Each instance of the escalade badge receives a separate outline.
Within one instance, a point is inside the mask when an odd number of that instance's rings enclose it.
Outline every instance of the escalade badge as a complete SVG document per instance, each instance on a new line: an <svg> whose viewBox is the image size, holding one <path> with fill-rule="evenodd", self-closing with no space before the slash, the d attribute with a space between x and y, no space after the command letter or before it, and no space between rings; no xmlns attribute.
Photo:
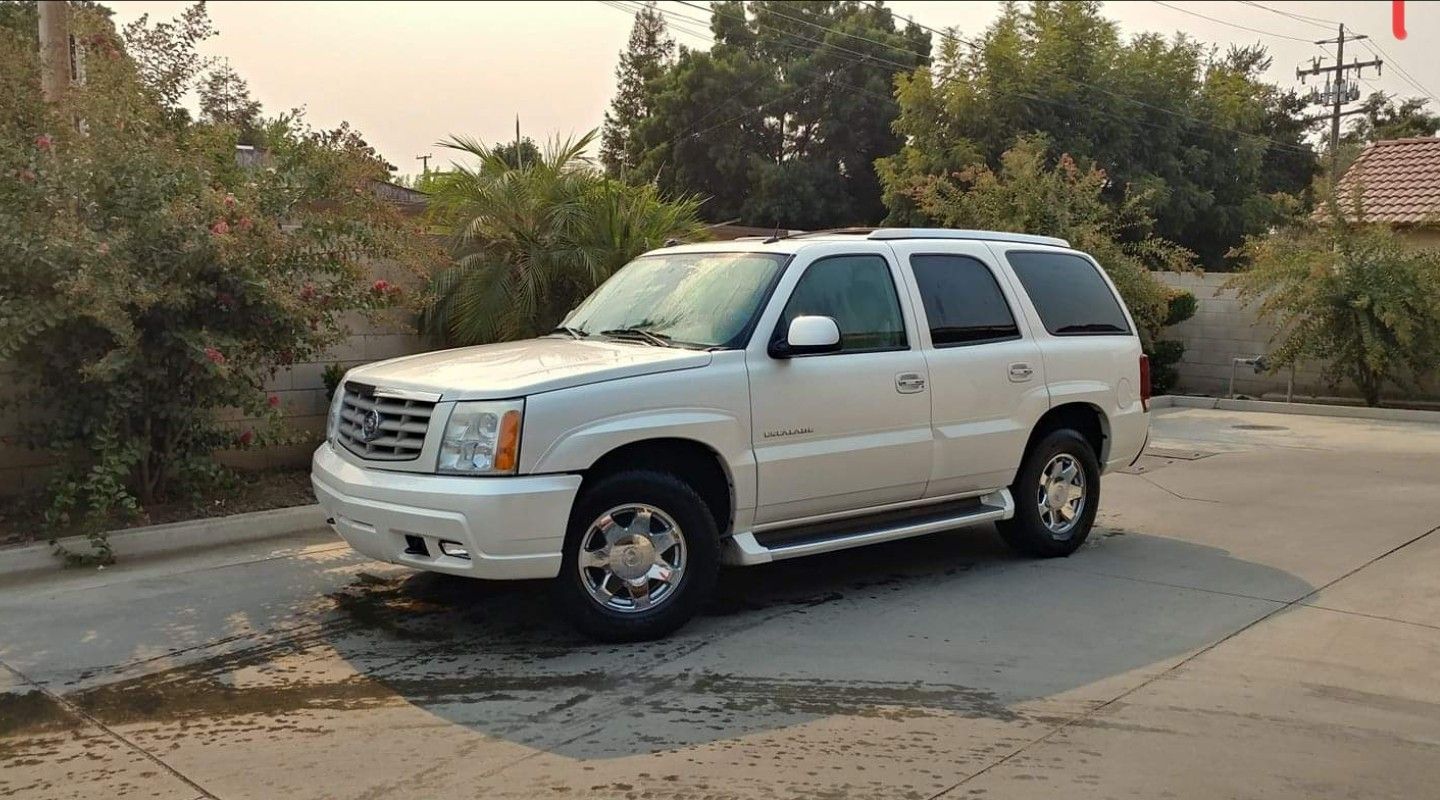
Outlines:
<svg viewBox="0 0 1440 800"><path fill-rule="evenodd" d="M361 424L361 439L365 442L371 442L378 438L380 434L381 413L376 409L371 409L363 416Z"/></svg>
<svg viewBox="0 0 1440 800"><path fill-rule="evenodd" d="M807 427L794 428L766 431L762 434L764 438L772 438L801 435L805 434L814 433L813 428Z"/></svg>

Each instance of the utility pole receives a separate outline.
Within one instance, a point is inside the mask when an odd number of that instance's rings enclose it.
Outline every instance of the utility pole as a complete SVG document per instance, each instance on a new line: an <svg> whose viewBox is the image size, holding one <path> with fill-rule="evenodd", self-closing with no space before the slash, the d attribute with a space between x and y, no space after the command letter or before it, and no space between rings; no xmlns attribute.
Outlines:
<svg viewBox="0 0 1440 800"><path fill-rule="evenodd" d="M69 10L67 0L42 0L38 4L39 23L38 28L40 51L42 97L49 103L59 102L63 98L71 83L71 48L69 32Z"/></svg>
<svg viewBox="0 0 1440 800"><path fill-rule="evenodd" d="M1363 62L1356 60L1347 65L1344 61L1344 46L1347 41L1355 41L1370 38L1362 34L1347 34L1343 22L1339 27L1338 38L1316 41L1317 45L1336 44L1336 64L1322 67L1320 57L1313 58L1309 69L1296 68L1297 79L1304 83L1306 77L1333 73L1333 80L1328 75L1323 91L1317 87L1311 89L1310 102L1316 104L1330 106L1331 134L1330 144L1332 186L1339 181L1339 146L1341 117L1362 113L1364 109L1342 110L1343 105L1361 99L1358 81L1364 67L1375 67L1378 76L1381 71L1383 62L1378 58ZM1355 78L1347 81L1347 71L1353 71Z"/></svg>
<svg viewBox="0 0 1440 800"><path fill-rule="evenodd" d="M428 174L428 160L432 158L433 154L417 155L415 158L422 161L422 174Z"/></svg>

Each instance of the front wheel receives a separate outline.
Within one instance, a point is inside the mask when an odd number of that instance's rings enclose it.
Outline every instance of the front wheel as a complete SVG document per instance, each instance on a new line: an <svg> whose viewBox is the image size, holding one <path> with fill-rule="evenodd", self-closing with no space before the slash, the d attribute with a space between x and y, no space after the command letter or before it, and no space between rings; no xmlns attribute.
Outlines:
<svg viewBox="0 0 1440 800"><path fill-rule="evenodd" d="M584 491L573 509L567 534L562 569L554 584L557 605L572 624L584 634L605 641L638 641L663 637L690 620L710 594L718 573L720 557L716 525L706 504L689 485L667 473L637 469L605 477Z"/></svg>
<svg viewBox="0 0 1440 800"><path fill-rule="evenodd" d="M1087 440L1074 430L1062 429L1047 434L1028 453L1011 489L1016 508L1015 517L997 524L997 528L1008 544L1021 553L1036 557L1057 557L1070 555L1085 541L1093 524L1099 502L1100 472L1096 455Z"/></svg>

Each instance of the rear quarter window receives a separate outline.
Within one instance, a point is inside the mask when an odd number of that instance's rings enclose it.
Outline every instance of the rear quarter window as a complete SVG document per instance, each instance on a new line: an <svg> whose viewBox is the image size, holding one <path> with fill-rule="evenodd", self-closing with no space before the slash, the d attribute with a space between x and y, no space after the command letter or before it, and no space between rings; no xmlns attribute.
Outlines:
<svg viewBox="0 0 1440 800"><path fill-rule="evenodd" d="M1130 328L1122 307L1097 269L1090 261L1077 255L1064 253L1012 251L1006 255L1007 260L1033 303L1047 331L1053 335L1103 335L1130 334Z"/></svg>

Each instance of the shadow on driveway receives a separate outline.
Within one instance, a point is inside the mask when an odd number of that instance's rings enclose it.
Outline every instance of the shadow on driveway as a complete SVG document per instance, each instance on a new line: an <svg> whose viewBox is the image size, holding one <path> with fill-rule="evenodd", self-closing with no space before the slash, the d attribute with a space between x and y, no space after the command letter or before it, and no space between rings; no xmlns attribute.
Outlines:
<svg viewBox="0 0 1440 800"><path fill-rule="evenodd" d="M599 645L580 638L553 615L542 583L491 584L427 573L365 573L330 597L334 604L307 630L143 677L77 691L67 698L105 723L150 721L274 730L273 720L299 710L360 711L404 701L459 726L575 758L619 757L768 731L832 715L900 717L945 714L1007 721L1039 713L1025 703L1075 690L1085 703L1083 686L1179 657L1272 610L1275 601L1098 574L1115 559L1186 565L1189 574L1224 574L1245 584L1270 586L1267 597L1296 597L1310 588L1290 574L1233 558L1226 551L1165 538L1096 530L1091 543L1069 559L1046 562L1018 560L987 529L939 535L723 573L716 598L703 615L668 640L636 645ZM8 736L64 725L63 716L21 693L0 714Z"/></svg>

